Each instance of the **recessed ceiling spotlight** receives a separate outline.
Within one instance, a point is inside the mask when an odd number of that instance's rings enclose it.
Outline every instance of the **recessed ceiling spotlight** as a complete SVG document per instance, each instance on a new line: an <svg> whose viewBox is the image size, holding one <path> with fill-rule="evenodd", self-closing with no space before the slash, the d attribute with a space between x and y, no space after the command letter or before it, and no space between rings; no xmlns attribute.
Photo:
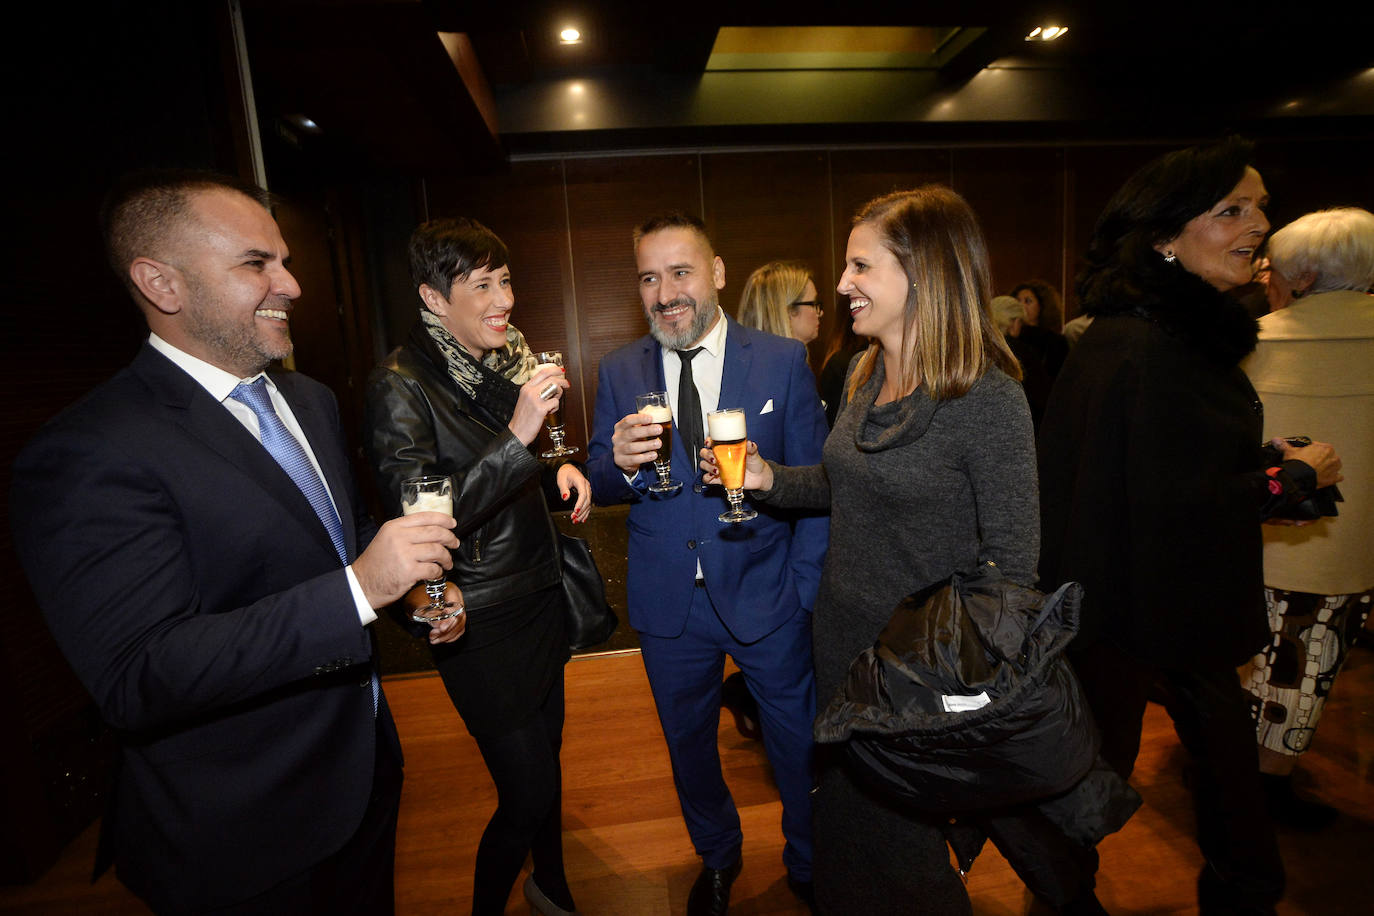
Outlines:
<svg viewBox="0 0 1374 916"><path fill-rule="evenodd" d="M560 31L559 36L560 43L565 44L576 44L581 42L582 38L580 31L576 28L572 27L566 27Z"/></svg>
<svg viewBox="0 0 1374 916"><path fill-rule="evenodd" d="M1051 41L1063 36L1067 33L1069 28L1055 25L1050 26L1036 27L1026 36L1025 40L1030 41Z"/></svg>

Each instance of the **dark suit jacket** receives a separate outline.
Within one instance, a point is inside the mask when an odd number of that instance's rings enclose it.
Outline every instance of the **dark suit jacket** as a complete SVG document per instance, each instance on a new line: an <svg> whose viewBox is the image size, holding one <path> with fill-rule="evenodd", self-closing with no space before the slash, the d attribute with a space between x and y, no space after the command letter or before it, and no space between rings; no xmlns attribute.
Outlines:
<svg viewBox="0 0 1374 916"><path fill-rule="evenodd" d="M660 346L648 335L606 356L600 363L593 436L589 448L588 474L596 501L604 505L630 501L627 590L630 622L640 632L671 638L683 632L693 592L696 566L699 559L710 596L731 634L740 642L754 642L778 628L801 608L813 609L828 538L828 516L796 514L759 504L757 519L737 525L718 522L717 516L728 507L722 487L702 487L695 457L687 455L681 434L673 436L672 477L685 483L682 492L664 499L652 497L645 490L654 478L649 466L632 487L613 461L611 439L616 421L636 411L635 396L665 387ZM748 438L758 443L761 453L789 465L819 464L828 426L801 343L738 325L729 318L719 407L745 407Z"/></svg>
<svg viewBox="0 0 1374 916"><path fill-rule="evenodd" d="M372 651L369 631L360 625L341 560L308 501L255 438L184 371L146 344L131 365L45 426L16 461L11 505L16 547L49 626L70 663L122 741L122 763L106 822L121 880L159 909L182 910L243 900L314 864L341 846L356 829L369 799L379 726L400 758L386 703L374 721L370 683ZM357 499L333 396L323 385L293 373L273 373L321 465L342 519L350 561L376 532Z"/></svg>

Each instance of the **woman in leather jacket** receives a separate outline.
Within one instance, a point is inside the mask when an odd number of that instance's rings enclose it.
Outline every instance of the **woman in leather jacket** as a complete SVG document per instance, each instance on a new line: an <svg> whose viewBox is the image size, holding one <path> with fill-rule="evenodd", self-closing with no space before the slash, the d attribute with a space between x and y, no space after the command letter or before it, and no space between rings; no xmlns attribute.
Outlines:
<svg viewBox="0 0 1374 916"><path fill-rule="evenodd" d="M477 852L472 913L500 914L528 853L535 867L523 890L532 905L547 915L575 911L563 868L560 809L561 777L559 754L564 713L563 667L569 657L556 530L549 513L546 488L555 488L556 500L567 501L574 492L573 522L585 521L590 511L591 488L579 467L565 460L541 463L530 447L569 384L557 367L539 366L520 332L508 320L513 303L507 248L490 230L471 219L434 220L418 227L410 240L411 272L422 302L419 323L368 379L365 425L366 449L384 499L393 513L400 514L401 481L409 476L451 475L459 545L448 577L461 586L467 620L461 637L432 645L435 662L455 707L478 744L498 792L498 806L484 832Z"/></svg>

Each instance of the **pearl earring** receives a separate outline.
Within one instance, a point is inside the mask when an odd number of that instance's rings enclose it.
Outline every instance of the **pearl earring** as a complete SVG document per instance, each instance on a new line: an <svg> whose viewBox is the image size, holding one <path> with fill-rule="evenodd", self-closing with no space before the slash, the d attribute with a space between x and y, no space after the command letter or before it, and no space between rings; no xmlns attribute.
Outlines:
<svg viewBox="0 0 1374 916"><path fill-rule="evenodd" d="M1176 254L1171 250L1164 253L1164 261L1167 263L1172 264L1176 262Z"/></svg>

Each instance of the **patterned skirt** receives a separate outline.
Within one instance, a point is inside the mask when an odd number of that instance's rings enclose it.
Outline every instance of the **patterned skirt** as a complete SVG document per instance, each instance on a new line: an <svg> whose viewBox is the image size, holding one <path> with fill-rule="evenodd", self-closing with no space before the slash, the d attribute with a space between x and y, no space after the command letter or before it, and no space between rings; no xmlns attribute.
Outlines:
<svg viewBox="0 0 1374 916"><path fill-rule="evenodd" d="M1251 703L1260 746L1280 755L1297 756L1308 748L1333 683L1344 662L1349 648L1370 614L1374 589L1350 595L1327 596L1265 587L1265 597L1274 641L1241 672L1242 685L1252 694Z"/></svg>

